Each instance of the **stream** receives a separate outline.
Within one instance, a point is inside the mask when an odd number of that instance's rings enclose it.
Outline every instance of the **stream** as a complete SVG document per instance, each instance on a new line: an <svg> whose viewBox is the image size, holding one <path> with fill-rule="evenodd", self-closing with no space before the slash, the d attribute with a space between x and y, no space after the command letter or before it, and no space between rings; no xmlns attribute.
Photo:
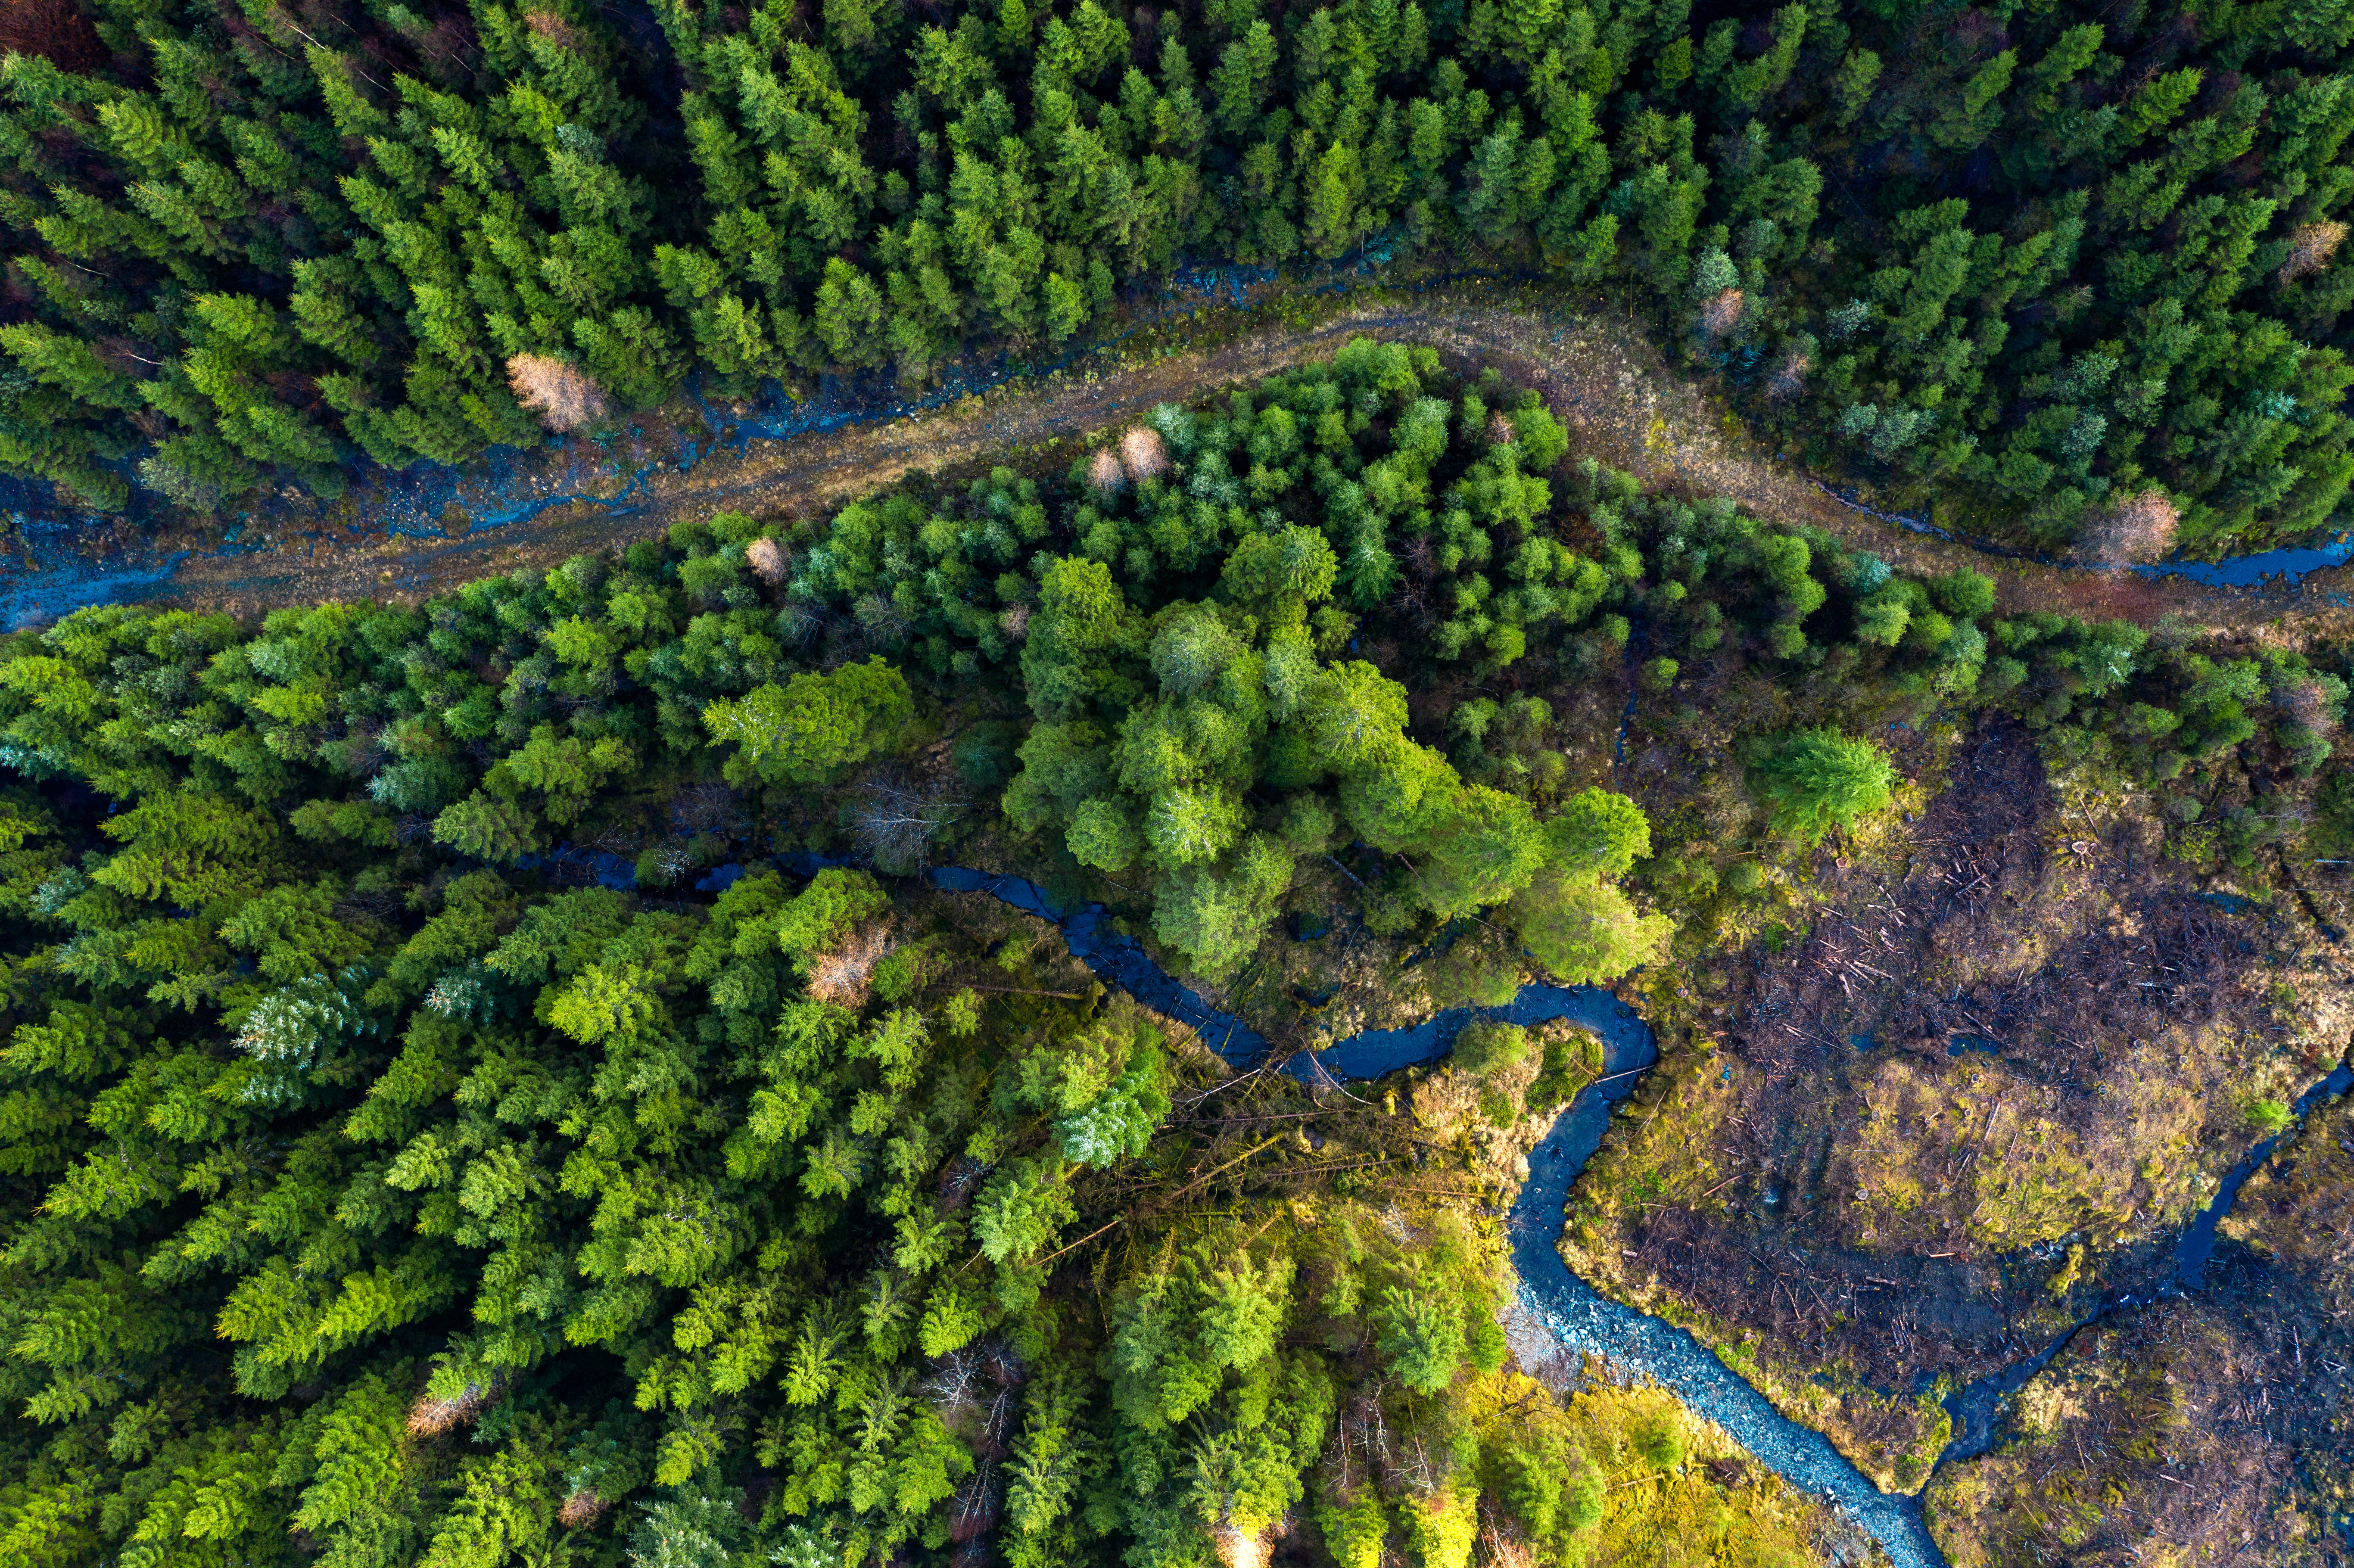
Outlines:
<svg viewBox="0 0 2354 1568"><path fill-rule="evenodd" d="M2200 1287L2220 1223L2231 1209L2244 1183L2318 1100L2354 1088L2354 1068L2341 1063L2297 1098L2289 1128L2258 1143L2223 1175L2214 1196L2186 1230L2176 1247L2174 1269L2151 1298L2121 1294L2104 1300L2084 1318L2054 1337L2041 1351L1949 1394L1943 1405L1954 1420L1953 1434L1938 1463L1974 1458L1993 1446L1995 1416L1999 1400L2020 1390L2084 1329L2123 1308L2195 1291Z"/></svg>
<svg viewBox="0 0 2354 1568"><path fill-rule="evenodd" d="M1054 360L1021 365L1000 354L953 366L928 391L914 397L872 394L854 376L804 399L769 382L770 393L757 404L726 412L703 397L699 372L680 389L708 438L686 440L674 466L682 473L723 448L734 450L935 412L1009 382L1039 379L1075 366L1150 327L1217 305L1248 306L1252 291L1278 280L1272 269L1234 265L1181 267L1172 280L1171 305L1121 332L1076 344ZM493 447L468 469L423 461L387 477L391 482L370 495L376 514L346 531L354 539L378 531L431 545L487 529L523 531L546 512L576 503L596 507L617 520L642 512L662 461L645 458L626 468L611 449L624 442L643 449L642 425L634 425L626 439L616 430L594 437L551 435L546 445L566 453L565 489L538 493L523 448ZM91 515L63 510L38 482L0 475L0 519L14 524L28 567L0 579L0 632L95 605L125 604L170 598L180 588L180 567L199 553L135 548L125 556L92 561L78 553L79 535ZM212 557L263 556L281 552L239 542L253 517L242 513ZM327 531L317 529L279 547L284 554L307 554ZM453 509L465 514L454 535L445 522ZM207 584L216 589L246 586L232 580Z"/></svg>
<svg viewBox="0 0 2354 1568"><path fill-rule="evenodd" d="M1628 1096L1659 1054L1652 1032L1641 1017L1605 989L1532 983L1503 1007L1449 1009L1411 1028L1366 1031L1320 1051L1293 1054L1280 1069L1311 1085L1368 1079L1446 1056L1464 1025L1479 1017L1521 1024L1566 1018L1594 1032L1605 1049L1600 1075L1559 1114L1530 1156L1530 1171L1506 1220L1522 1307L1566 1346L1656 1380L1794 1487L1841 1508L1882 1546L1897 1568L1944 1568L1945 1559L1926 1528L1919 1498L1884 1494L1817 1431L1783 1415L1766 1396L1685 1330L1605 1297L1568 1268L1556 1247L1571 1188L1604 1138L1614 1104ZM1075 958L1148 1006L1187 1026L1237 1071L1263 1065L1271 1044L1233 1014L1218 1012L1156 964L1134 938L1105 930L1101 904L1066 915L1031 881L962 868L935 868L927 876L944 891L984 893L1057 925ZM1938 1463L1975 1457L1991 1446L1998 1404L2050 1363L2081 1329L2140 1299L2125 1294L2108 1300L2036 1354L1968 1385L1946 1400L1955 1431ZM2159 1298L2199 1289L2219 1224L2246 1181L2296 1124L2254 1146L2223 1178L2216 1194L2178 1243L2175 1267ZM2302 1096L2294 1108L2300 1119L2319 1098L2354 1088L2354 1070L2342 1064Z"/></svg>
<svg viewBox="0 0 2354 1568"><path fill-rule="evenodd" d="M2122 567L2147 577L2178 577L2209 587L2250 588L2274 577L2292 586L2308 573L2342 566L2354 559L2354 533L2339 533L2323 545L2284 547L2225 557L2216 562L2103 563L2068 560L2011 547L1949 529L1914 514L1880 510L1856 500L1851 493L1818 481L1816 485L1825 496L1851 510L1912 532L1959 545L1979 554L2071 570L2110 571Z"/></svg>
<svg viewBox="0 0 2354 1568"><path fill-rule="evenodd" d="M1897 1568L1943 1568L1944 1559L1925 1528L1917 1499L1884 1495L1816 1431L1784 1417L1766 1397L1682 1329L1606 1298L1568 1269L1555 1247L1570 1188L1601 1142L1614 1104L1632 1093L1640 1072L1657 1059L1656 1041L1643 1019L1605 989L1532 983L1503 1007L1449 1009L1411 1028L1366 1031L1319 1052L1296 1054L1281 1069L1310 1084L1368 1079L1445 1056L1463 1026L1479 1017L1524 1024L1565 1017L1594 1032L1605 1048L1601 1075L1559 1114L1530 1157L1530 1171L1506 1221L1523 1307L1573 1351L1589 1352L1656 1380L1796 1488L1840 1505L1884 1547ZM1238 1019L1213 1008L1155 964L1133 938L1104 931L1102 905L1064 915L1033 882L961 868L938 868L927 874L943 890L984 893L1059 926L1075 958L1145 1004L1188 1026L1236 1069L1260 1065L1270 1044Z"/></svg>

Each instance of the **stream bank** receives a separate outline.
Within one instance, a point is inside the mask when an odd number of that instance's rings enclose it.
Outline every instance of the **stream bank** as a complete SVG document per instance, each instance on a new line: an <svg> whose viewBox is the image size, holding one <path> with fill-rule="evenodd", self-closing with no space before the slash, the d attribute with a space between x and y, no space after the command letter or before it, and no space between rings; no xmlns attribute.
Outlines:
<svg viewBox="0 0 2354 1568"><path fill-rule="evenodd" d="M1450 1009L1412 1028L1365 1032L1323 1050L1293 1055L1281 1069L1310 1083L1368 1079L1443 1057L1464 1025L1479 1017L1524 1024L1564 1017L1593 1031L1605 1048L1600 1073L1555 1119L1530 1156L1530 1171L1507 1220L1522 1307L1570 1351L1592 1353L1656 1380L1797 1489L1840 1506L1882 1545L1897 1568L1943 1568L1944 1560L1925 1528L1916 1499L1884 1495L1819 1434L1785 1417L1758 1392L1683 1330L1602 1297L1567 1268L1555 1245L1570 1189L1602 1140L1614 1105L1633 1092L1642 1070L1658 1059L1656 1038L1639 1015L1604 988L1528 984L1504 1007ZM1101 905L1066 915L1033 882L960 868L938 868L928 879L945 891L986 893L1059 927L1074 956L1147 1005L1188 1026L1237 1070L1263 1065L1269 1043L1236 1018L1215 1010L1155 964L1133 938L1104 932Z"/></svg>
<svg viewBox="0 0 2354 1568"><path fill-rule="evenodd" d="M1729 498L1781 526L1813 526L1884 554L1900 568L1931 574L1991 559L1982 543L1832 495L1792 464L1750 449L1701 389L1671 374L1623 316L1495 282L1399 288L1373 280L1311 297L1273 290L1256 305L1237 279L1195 306L1181 302L1133 331L1163 335L1124 363L1107 343L1026 381L1002 364L978 366L930 394L907 401L848 383L809 398L716 409L689 398L620 432L523 451L503 449L470 470L371 475L336 504L285 498L220 541L132 539L94 559L79 523L18 514L22 567L0 583L0 626L39 623L85 605L163 599L237 612L360 598L414 601L483 576L616 546L729 508L766 516L825 509L901 479L1103 429L1162 401L1193 401L1330 354L1356 334L1433 345L1459 370L1492 366L1545 396L1584 451L1653 482ZM2269 552L2161 577L2006 558L1999 591L2006 614L2041 609L2150 621L2168 611L2219 624L2258 625L2283 614L2354 619L2342 543L2325 552Z"/></svg>

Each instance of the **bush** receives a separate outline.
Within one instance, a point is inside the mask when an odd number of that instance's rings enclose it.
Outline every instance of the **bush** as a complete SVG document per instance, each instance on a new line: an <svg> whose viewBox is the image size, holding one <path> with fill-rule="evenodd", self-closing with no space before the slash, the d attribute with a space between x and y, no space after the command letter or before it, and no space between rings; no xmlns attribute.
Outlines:
<svg viewBox="0 0 2354 1568"><path fill-rule="evenodd" d="M1674 927L1663 916L1642 916L1618 889L1595 879L1554 875L1542 878L1514 902L1510 911L1526 949L1564 985L1602 983L1659 959Z"/></svg>
<svg viewBox="0 0 2354 1568"><path fill-rule="evenodd" d="M1481 1021L1468 1024L1458 1035L1451 1058L1454 1065L1465 1072L1483 1075L1519 1065L1528 1055L1532 1039L1526 1028L1510 1023Z"/></svg>
<svg viewBox="0 0 2354 1568"><path fill-rule="evenodd" d="M1001 789L1018 770L1016 749L1022 737L1019 726L1005 721L992 720L973 725L960 735L951 748L951 762L963 780L977 790Z"/></svg>
<svg viewBox="0 0 2354 1568"><path fill-rule="evenodd" d="M2354 857L2354 771L2337 771L2325 775L2317 794L2314 821L2308 842L2324 857Z"/></svg>
<svg viewBox="0 0 2354 1568"><path fill-rule="evenodd" d="M1469 1006L1499 1007L1510 1004L1517 995L1523 976L1520 957L1500 932L1482 926L1455 938L1431 955L1423 965L1424 981L1433 1002L1439 1007Z"/></svg>
<svg viewBox="0 0 2354 1568"><path fill-rule="evenodd" d="M1683 1465L1687 1453L1687 1445L1681 1423L1672 1410L1661 1410L1639 1422L1630 1434L1634 1447L1644 1461L1659 1471L1674 1471Z"/></svg>
<svg viewBox="0 0 2354 1568"><path fill-rule="evenodd" d="M829 674L797 673L783 687L764 683L740 700L718 699L705 709L703 721L716 742L736 742L738 752L726 765L731 782L816 783L826 780L849 765L896 744L914 718L913 696L898 670L876 656Z"/></svg>

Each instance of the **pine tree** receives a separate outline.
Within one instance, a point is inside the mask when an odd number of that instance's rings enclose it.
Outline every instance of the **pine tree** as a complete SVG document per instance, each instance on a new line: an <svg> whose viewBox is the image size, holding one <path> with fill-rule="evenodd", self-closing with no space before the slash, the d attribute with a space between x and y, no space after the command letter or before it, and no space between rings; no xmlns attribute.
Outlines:
<svg viewBox="0 0 2354 1568"><path fill-rule="evenodd" d="M1785 739L1758 768L1756 789L1773 811L1776 830L1811 843L1836 827L1850 827L1868 815L1885 809L1892 797L1894 771L1884 752L1872 742L1848 736L1829 728L1797 732Z"/></svg>
<svg viewBox="0 0 2354 1568"><path fill-rule="evenodd" d="M903 676L877 656L827 675L798 674L783 686L762 685L740 700L719 699L704 711L704 722L716 746L732 742L738 747L728 766L772 782L816 782L851 763L896 745L914 715L913 701Z"/></svg>

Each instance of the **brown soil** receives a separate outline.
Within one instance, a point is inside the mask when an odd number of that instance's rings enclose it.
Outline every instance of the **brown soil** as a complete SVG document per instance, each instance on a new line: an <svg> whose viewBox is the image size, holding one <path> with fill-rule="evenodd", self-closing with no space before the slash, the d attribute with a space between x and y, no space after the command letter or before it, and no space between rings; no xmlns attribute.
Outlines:
<svg viewBox="0 0 2354 1568"><path fill-rule="evenodd" d="M660 459L707 436L692 415L642 422L656 466L626 517L592 504L567 503L528 522L466 531L464 493L445 540L373 533L404 482L380 474L335 504L281 496L255 526L270 552L221 556L197 538L159 543L196 550L173 577L176 598L194 606L244 610L352 598L412 600L485 575L610 548L726 509L763 516L811 514L915 472L937 472L1104 429L1159 402L1193 400L1330 353L1354 334L1434 345L1459 370L1492 365L1512 380L1540 388L1569 424L1578 450L1664 486L1732 497L1759 515L1787 524L1808 524L1869 546L1904 568L1933 573L1966 564L1998 574L2005 609L2052 609L2147 620L2168 609L2206 625L2249 626L2286 615L2354 620L2342 604L2354 567L2311 575L2301 588L2221 589L1994 560L1958 545L1898 529L1830 498L1794 466L1760 453L1701 386L1671 375L1630 318L1542 301L1500 302L1496 288L1437 290L1409 305L1361 298L1303 323L1251 323L1282 307L1310 314L1321 308L1281 298L1249 317L1213 311L1198 335L1225 334L1223 343L993 389L941 411L718 450L685 471ZM605 476L579 465L601 461L594 449L576 440L566 451L523 454L525 489L544 494L623 489L619 463ZM120 550L135 543L115 530L91 535L90 548Z"/></svg>

